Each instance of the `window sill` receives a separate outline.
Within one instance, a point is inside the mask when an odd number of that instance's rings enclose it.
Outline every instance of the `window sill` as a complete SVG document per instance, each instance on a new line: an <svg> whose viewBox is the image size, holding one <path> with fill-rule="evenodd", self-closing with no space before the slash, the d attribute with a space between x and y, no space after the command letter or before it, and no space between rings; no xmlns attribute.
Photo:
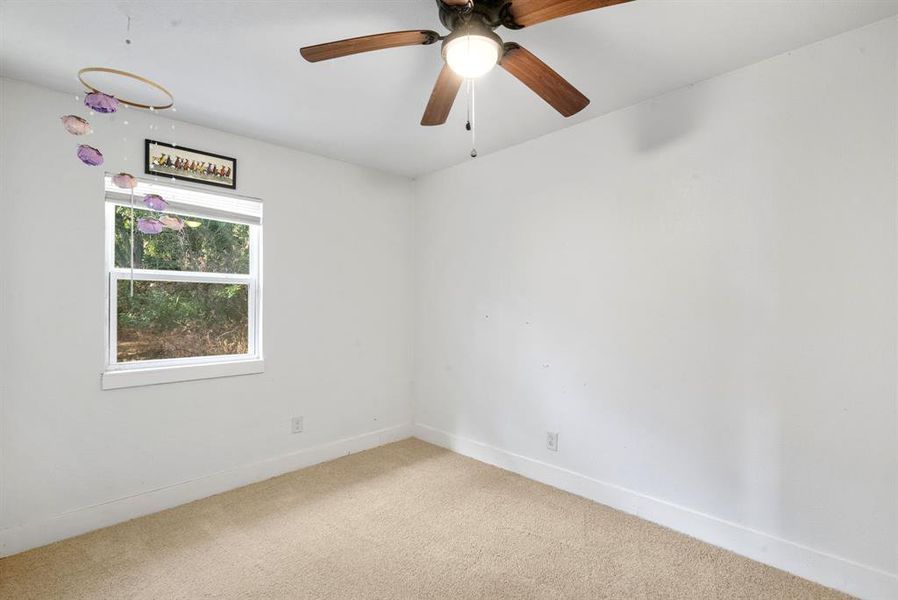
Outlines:
<svg viewBox="0 0 898 600"><path fill-rule="evenodd" d="M102 374L102 389L107 390L205 379L264 373L264 359L258 359L245 360L207 364L198 364L124 370L107 371Z"/></svg>

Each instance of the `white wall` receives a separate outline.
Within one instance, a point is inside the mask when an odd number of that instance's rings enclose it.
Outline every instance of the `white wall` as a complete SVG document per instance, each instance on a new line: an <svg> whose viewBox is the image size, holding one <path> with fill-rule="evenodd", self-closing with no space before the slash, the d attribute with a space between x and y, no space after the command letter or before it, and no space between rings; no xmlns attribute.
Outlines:
<svg viewBox="0 0 898 600"><path fill-rule="evenodd" d="M803 575L868 597L898 597L898 411L896 405L896 202L898 195L898 19L893 18L430 176L417 181L416 419L420 436L602 500ZM560 431L560 452L546 451L545 432Z"/></svg>
<svg viewBox="0 0 898 600"><path fill-rule="evenodd" d="M131 111L115 120L96 115L93 141L108 156L104 169L85 168L74 157L75 139L64 133L56 117L80 109L70 96L0 78L0 556L409 433L414 373L418 435L655 520L810 578L871 598L898 596L898 409L896 402L896 214L898 143L898 20L891 19L422 179L416 183L227 134ZM145 136L238 157L240 193L265 199L265 374L104 392L98 385L103 363L102 172L139 169ZM545 431L560 431L560 452L545 450ZM305 416L305 433L289 434L292 415Z"/></svg>
<svg viewBox="0 0 898 600"><path fill-rule="evenodd" d="M63 131L58 116L85 110L73 96L2 79L0 167L0 339L2 343L0 390L0 556L329 457L408 434L411 417L412 206L411 181L129 109L115 117L95 115L89 142L104 151L107 164L98 168L83 166L74 155L78 140ZM103 170L142 173L143 141L147 136L238 158L238 193L264 199L264 336L265 374L102 392L99 385L104 363ZM290 418L304 415L305 433L291 435Z"/></svg>

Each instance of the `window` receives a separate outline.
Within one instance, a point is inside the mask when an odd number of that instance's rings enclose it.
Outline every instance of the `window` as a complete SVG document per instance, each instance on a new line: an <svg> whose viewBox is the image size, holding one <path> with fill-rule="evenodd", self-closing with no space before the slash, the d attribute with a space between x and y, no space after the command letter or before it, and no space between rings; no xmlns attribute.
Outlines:
<svg viewBox="0 0 898 600"><path fill-rule="evenodd" d="M261 372L261 239L262 205L258 200L139 180L134 192L133 219L130 192L117 188L108 175L106 179L107 363L103 379L103 389L257 372ZM150 193L163 198L167 206L147 206L143 198Z"/></svg>

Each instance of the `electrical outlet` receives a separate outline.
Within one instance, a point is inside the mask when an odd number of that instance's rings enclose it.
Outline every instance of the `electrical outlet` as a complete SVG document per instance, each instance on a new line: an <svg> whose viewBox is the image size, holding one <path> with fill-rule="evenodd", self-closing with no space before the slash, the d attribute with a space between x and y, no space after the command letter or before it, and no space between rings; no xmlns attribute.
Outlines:
<svg viewBox="0 0 898 600"><path fill-rule="evenodd" d="M554 452L558 451L558 432L547 432L546 439L546 443L547 449Z"/></svg>
<svg viewBox="0 0 898 600"><path fill-rule="evenodd" d="M303 431L303 417L300 416L292 418L291 425L291 430L293 434L300 433Z"/></svg>

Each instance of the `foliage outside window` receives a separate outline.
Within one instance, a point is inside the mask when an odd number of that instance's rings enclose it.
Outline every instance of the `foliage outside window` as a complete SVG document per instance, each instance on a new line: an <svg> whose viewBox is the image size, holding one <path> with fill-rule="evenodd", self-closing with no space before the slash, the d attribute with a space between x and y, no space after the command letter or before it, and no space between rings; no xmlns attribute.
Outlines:
<svg viewBox="0 0 898 600"><path fill-rule="evenodd" d="M110 369L159 366L253 358L260 357L257 331L259 299L258 268L260 225L245 215L227 213L231 205L224 199L216 208L214 194L202 194L203 206L192 207L189 201L173 202L176 213L186 225L181 230L165 229L161 233L147 234L135 228L132 271L131 226L141 218L159 218L163 215L141 206L138 198L133 217L125 195L107 188L107 242L109 286L109 318L110 328L108 361ZM177 197L176 187L162 191ZM220 218L210 218L209 212Z"/></svg>

